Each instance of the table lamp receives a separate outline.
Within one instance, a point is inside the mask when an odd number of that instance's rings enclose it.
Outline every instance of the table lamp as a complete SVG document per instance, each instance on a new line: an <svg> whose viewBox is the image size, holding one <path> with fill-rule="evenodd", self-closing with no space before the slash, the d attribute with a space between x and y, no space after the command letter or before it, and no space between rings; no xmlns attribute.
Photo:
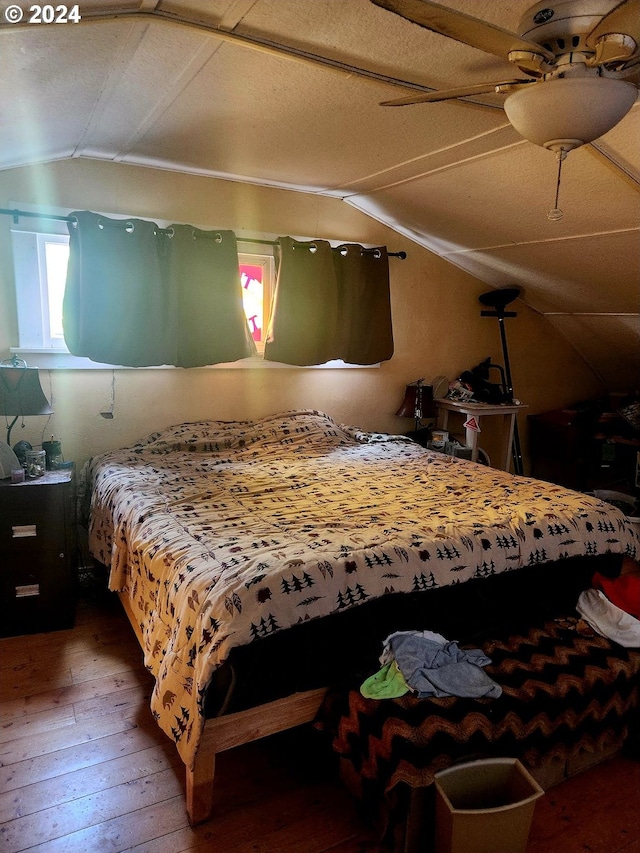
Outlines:
<svg viewBox="0 0 640 853"><path fill-rule="evenodd" d="M11 432L18 418L29 416L53 414L53 410L42 389L39 378L39 372L37 368L28 368L25 361L15 358L7 362L0 363L0 415L14 416L7 428L6 444L10 446L11 442Z"/></svg>
<svg viewBox="0 0 640 853"><path fill-rule="evenodd" d="M395 415L399 417L413 417L415 420L415 431L417 432L422 426L421 422L423 418L434 418L436 415L436 408L434 403L433 390L432 385L424 385L424 379L420 379L407 385L405 389L405 394L399 409Z"/></svg>

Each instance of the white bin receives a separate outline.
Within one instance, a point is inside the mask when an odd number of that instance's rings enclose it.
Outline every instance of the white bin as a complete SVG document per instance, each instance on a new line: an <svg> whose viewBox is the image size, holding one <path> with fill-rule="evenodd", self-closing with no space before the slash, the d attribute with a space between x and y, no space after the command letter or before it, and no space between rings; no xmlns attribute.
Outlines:
<svg viewBox="0 0 640 853"><path fill-rule="evenodd" d="M435 775L436 803L435 821L436 839L436 853L525 853L536 801L545 792L517 759L496 758L476 761L453 766Z"/></svg>

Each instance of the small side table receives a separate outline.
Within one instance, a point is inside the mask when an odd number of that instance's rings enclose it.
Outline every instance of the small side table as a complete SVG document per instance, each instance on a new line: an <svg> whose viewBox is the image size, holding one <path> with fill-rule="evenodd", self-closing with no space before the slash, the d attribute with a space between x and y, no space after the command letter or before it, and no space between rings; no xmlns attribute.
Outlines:
<svg viewBox="0 0 640 853"><path fill-rule="evenodd" d="M13 485L8 479L0 481L0 618L0 636L11 636L67 628L73 626L75 611L76 538L75 515L75 485L73 468L59 471L47 471L42 477Z"/></svg>
<svg viewBox="0 0 640 853"><path fill-rule="evenodd" d="M487 404L475 402L463 402L444 398L435 400L439 416L442 415L441 429L447 430L449 412L457 412L463 414L467 421L474 417L479 429L475 430L469 427L465 427L465 441L472 451L471 460L475 462L478 457L478 433L481 428L481 418L492 416L503 416L502 445L500 456L500 464L496 466L506 471L510 469L512 447L517 413L529 407L522 404Z"/></svg>

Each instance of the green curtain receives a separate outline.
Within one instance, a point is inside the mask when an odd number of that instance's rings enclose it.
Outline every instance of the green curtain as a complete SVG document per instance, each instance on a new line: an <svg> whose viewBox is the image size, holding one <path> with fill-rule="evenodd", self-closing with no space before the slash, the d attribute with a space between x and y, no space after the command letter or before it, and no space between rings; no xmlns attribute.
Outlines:
<svg viewBox="0 0 640 853"><path fill-rule="evenodd" d="M339 316L338 329L341 357L346 363L361 364L373 364L390 359L394 351L391 310L388 256L385 246L368 251L358 244L345 244L333 252L339 295Z"/></svg>
<svg viewBox="0 0 640 853"><path fill-rule="evenodd" d="M279 262L275 296L265 346L264 358L297 365L313 365L336 359L355 364L374 364L391 358L394 350L391 312L388 257L386 248L366 249L357 244L347 244L334 248L326 241L298 242L289 237L280 237L279 242Z"/></svg>
<svg viewBox="0 0 640 853"><path fill-rule="evenodd" d="M136 219L116 220L86 211L73 213L70 225L70 254L63 308L64 337L71 353L99 362L133 367L167 365L190 367L233 361L255 354L255 349L244 314L235 235L230 231L204 232L187 225L174 225L162 230L155 223Z"/></svg>

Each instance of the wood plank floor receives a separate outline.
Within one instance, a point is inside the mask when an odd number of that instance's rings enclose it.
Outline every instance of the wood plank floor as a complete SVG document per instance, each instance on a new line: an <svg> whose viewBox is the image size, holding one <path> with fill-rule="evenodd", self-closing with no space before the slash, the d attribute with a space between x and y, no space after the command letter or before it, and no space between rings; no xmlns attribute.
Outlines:
<svg viewBox="0 0 640 853"><path fill-rule="evenodd" d="M117 600L91 594L80 603L76 626L71 630L0 640L0 853L123 853L171 853L216 851L222 853L378 853L376 833L359 820L355 805L337 781L332 757L323 755L307 727L222 754L217 761L215 817L208 825L190 829L184 808L184 771L173 746L152 721L148 707L151 682L141 662L141 653ZM528 853L640 853L640 762L619 758L550 790L537 804Z"/></svg>

